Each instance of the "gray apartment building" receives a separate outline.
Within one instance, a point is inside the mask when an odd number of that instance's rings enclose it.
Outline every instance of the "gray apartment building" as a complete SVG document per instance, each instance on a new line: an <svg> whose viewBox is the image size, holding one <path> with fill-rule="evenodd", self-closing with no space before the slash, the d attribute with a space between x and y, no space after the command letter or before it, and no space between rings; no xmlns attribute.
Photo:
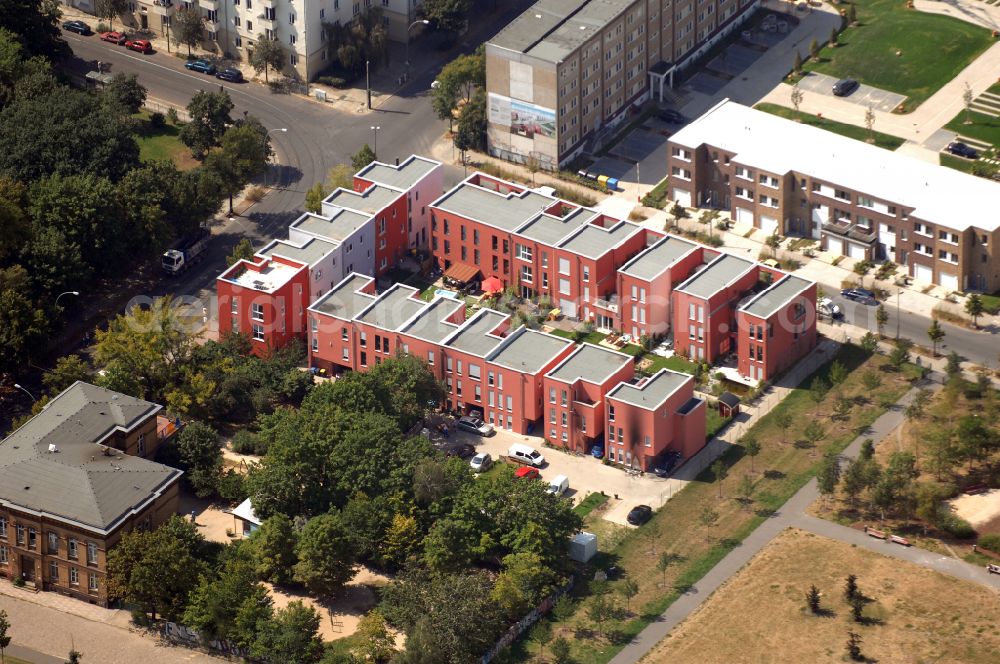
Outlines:
<svg viewBox="0 0 1000 664"><path fill-rule="evenodd" d="M600 129L619 124L631 104L651 98L663 100L676 75L725 35L737 28L759 6L759 0L540 0L506 27L486 45L486 73L489 109L488 142L491 155L519 162L533 156L545 168L555 168L574 157Z"/></svg>
<svg viewBox="0 0 1000 664"><path fill-rule="evenodd" d="M1000 288L1000 215L996 205L1000 198L1000 183L970 175L725 100L668 139L669 198L685 206L728 210L736 221L750 224L767 232L818 239L821 250L856 259L889 260L903 267L908 277L956 291L994 292Z"/></svg>

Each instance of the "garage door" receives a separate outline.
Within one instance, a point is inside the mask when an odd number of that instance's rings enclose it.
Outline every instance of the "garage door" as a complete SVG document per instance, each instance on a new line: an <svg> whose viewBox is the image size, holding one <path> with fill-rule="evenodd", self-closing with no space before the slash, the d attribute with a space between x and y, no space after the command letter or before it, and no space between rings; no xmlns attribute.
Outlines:
<svg viewBox="0 0 1000 664"><path fill-rule="evenodd" d="M860 260L864 260L866 257L865 246L852 243L848 243L848 256L853 259Z"/></svg>
<svg viewBox="0 0 1000 664"><path fill-rule="evenodd" d="M571 318L576 318L577 314L577 304L573 301L561 299L560 304L561 313L565 316Z"/></svg>
<svg viewBox="0 0 1000 664"><path fill-rule="evenodd" d="M674 188L674 200L679 203L683 207L691 207L691 193L685 190Z"/></svg>
<svg viewBox="0 0 1000 664"><path fill-rule="evenodd" d="M761 230L768 236L772 235L778 232L778 219L771 217L761 216L760 222L761 224Z"/></svg>
<svg viewBox="0 0 1000 664"><path fill-rule="evenodd" d="M913 277L914 279L928 283L933 283L933 268L925 265L917 264L913 264Z"/></svg>
<svg viewBox="0 0 1000 664"><path fill-rule="evenodd" d="M836 255L843 255L843 242L840 238L826 237L826 251Z"/></svg>
<svg viewBox="0 0 1000 664"><path fill-rule="evenodd" d="M746 223L752 225L754 221L754 215L753 210L737 207L736 210L736 222L742 223Z"/></svg>
<svg viewBox="0 0 1000 664"><path fill-rule="evenodd" d="M953 275L944 273L939 273L940 285L953 291L959 291L959 286L957 275Z"/></svg>

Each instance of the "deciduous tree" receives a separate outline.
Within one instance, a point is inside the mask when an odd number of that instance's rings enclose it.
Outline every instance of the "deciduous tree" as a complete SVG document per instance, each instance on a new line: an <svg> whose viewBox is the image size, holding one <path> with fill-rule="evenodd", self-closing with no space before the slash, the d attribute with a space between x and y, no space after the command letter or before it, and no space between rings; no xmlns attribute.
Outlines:
<svg viewBox="0 0 1000 664"><path fill-rule="evenodd" d="M877 307L875 317L879 336L882 337L885 326L889 320L889 315L883 303Z"/></svg>
<svg viewBox="0 0 1000 664"><path fill-rule="evenodd" d="M104 88L101 98L112 111L130 116L139 112L145 103L147 96L147 89L138 82L137 74L127 74L122 72L115 73L111 80Z"/></svg>
<svg viewBox="0 0 1000 664"><path fill-rule="evenodd" d="M352 166L355 172L360 171L377 159L377 155L366 142L361 149L351 157Z"/></svg>
<svg viewBox="0 0 1000 664"><path fill-rule="evenodd" d="M472 5L471 0L425 0L420 7L420 14L429 21L434 29L446 32L457 33L463 30L467 22Z"/></svg>
<svg viewBox="0 0 1000 664"><path fill-rule="evenodd" d="M201 43L204 33L204 19L197 5L190 8L180 8L171 19L171 31L177 45L186 45L189 58L191 55L191 48Z"/></svg>
<svg viewBox="0 0 1000 664"><path fill-rule="evenodd" d="M755 435L748 433L743 436L742 440L745 453L750 459L751 465L751 473L754 472L754 460L761 450L761 446Z"/></svg>
<svg viewBox="0 0 1000 664"><path fill-rule="evenodd" d="M383 664L389 661L395 651L395 640L388 628L386 620L378 610L372 610L361 619L355 632L360 643L354 652L362 657L362 661L377 664Z"/></svg>
<svg viewBox="0 0 1000 664"><path fill-rule="evenodd" d="M940 341L945 338L946 334L944 330L937 319L933 319L931 324L927 331L928 338L932 341L933 347L933 356L937 358L937 346Z"/></svg>
<svg viewBox="0 0 1000 664"><path fill-rule="evenodd" d="M228 93L224 90L217 92L207 92L201 90L196 93L187 107L191 120L182 127L179 138L191 151L196 159L202 160L211 148L221 145L221 140L227 129L233 122L231 115L234 105Z"/></svg>
<svg viewBox="0 0 1000 664"><path fill-rule="evenodd" d="M43 375L42 381L50 395L54 396L78 381L85 381L90 377L89 365L78 355L72 354L57 358L55 367Z"/></svg>
<svg viewBox="0 0 1000 664"><path fill-rule="evenodd" d="M249 547L254 560L256 573L262 578L277 584L289 584L293 577L292 571L298 560L295 551L298 540L298 533L292 522L286 515L279 513L264 520L259 529L251 535Z"/></svg>
<svg viewBox="0 0 1000 664"><path fill-rule="evenodd" d="M114 29L114 19L129 10L129 4L128 0L96 0L95 7L95 15L100 19L107 19L110 31Z"/></svg>
<svg viewBox="0 0 1000 664"><path fill-rule="evenodd" d="M283 48L276 39L270 39L262 34L258 34L249 57L249 62L257 74L264 73L266 82L268 82L268 69L279 71L283 68L285 60L285 53Z"/></svg>
<svg viewBox="0 0 1000 664"><path fill-rule="evenodd" d="M332 595L342 588L356 574L356 542L353 533L346 528L339 511L332 511L308 520L295 549L298 561L294 567L295 578L302 583L313 592L325 595Z"/></svg>
<svg viewBox="0 0 1000 664"><path fill-rule="evenodd" d="M191 422L184 427L177 438L177 446L181 465L186 471L185 476L192 486L197 496L206 497L216 493L222 469L222 454L218 435L214 429L200 422Z"/></svg>
<svg viewBox="0 0 1000 664"><path fill-rule="evenodd" d="M978 327L978 318L983 315L985 308L981 296L977 293L972 293L967 298L965 304L965 312L973 318L973 327Z"/></svg>

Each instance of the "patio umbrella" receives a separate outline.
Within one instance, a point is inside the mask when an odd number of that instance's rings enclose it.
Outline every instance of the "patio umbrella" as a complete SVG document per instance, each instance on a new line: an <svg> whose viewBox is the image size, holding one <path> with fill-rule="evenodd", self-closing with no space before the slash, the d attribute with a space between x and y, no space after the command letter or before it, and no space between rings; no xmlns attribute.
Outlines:
<svg viewBox="0 0 1000 664"><path fill-rule="evenodd" d="M503 282L498 278L494 277L490 277L483 280L481 286L483 292L489 294L498 293L503 291Z"/></svg>

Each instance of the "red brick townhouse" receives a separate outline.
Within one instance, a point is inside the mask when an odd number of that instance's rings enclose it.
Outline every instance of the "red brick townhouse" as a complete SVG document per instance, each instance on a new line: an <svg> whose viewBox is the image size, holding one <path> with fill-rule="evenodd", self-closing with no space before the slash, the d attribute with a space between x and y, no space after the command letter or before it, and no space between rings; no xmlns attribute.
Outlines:
<svg viewBox="0 0 1000 664"><path fill-rule="evenodd" d="M615 462L649 471L665 453L676 452L686 461L705 445L706 427L706 401L694 396L694 377L689 375L663 369L651 377L642 379L636 383L623 383L608 393L605 401L607 429L605 456Z"/></svg>
<svg viewBox="0 0 1000 664"><path fill-rule="evenodd" d="M107 555L126 531L155 528L178 511L181 471L149 460L174 430L159 414L159 405L78 381L51 400L42 411L0 442L0 576L23 579L27 585L107 607Z"/></svg>
<svg viewBox="0 0 1000 664"><path fill-rule="evenodd" d="M568 317L593 322L598 329L622 330L618 300L618 269L662 236L631 222L614 219L594 210L580 207L533 190L476 173L432 203L432 251L444 269L500 279L506 287L513 286L524 297L546 297Z"/></svg>
<svg viewBox="0 0 1000 664"><path fill-rule="evenodd" d="M689 456L704 444L705 410L693 396L693 378L667 371L634 385L634 359L628 355L589 344L575 345L569 340L521 327L511 330L510 315L484 308L466 320L464 303L442 295L424 303L415 289L398 284L377 295L373 278L352 274L310 307L310 364L332 372L343 369L363 371L401 352L419 357L446 387L446 407L466 413L477 411L494 426L521 434L540 434L555 445L582 451L605 437L606 427L620 412L618 422L638 441L653 440L644 459L635 453L610 454L613 461L646 468L665 450L672 449ZM606 409L606 396L620 393L621 409ZM610 440L624 442L624 428ZM646 417L643 409L655 410L656 420ZM639 415L626 414L629 406L638 408ZM640 397L628 397L637 389Z"/></svg>
<svg viewBox="0 0 1000 664"><path fill-rule="evenodd" d="M819 239L823 250L857 259L888 260L902 266L911 278L957 291L995 291L1000 289L1000 216L994 211L1000 196L1000 184L756 110L725 100L669 138L668 176L670 198L685 206L699 206L728 210L736 221L749 223L768 232Z"/></svg>
<svg viewBox="0 0 1000 664"><path fill-rule="evenodd" d="M617 291L620 295L620 328L634 339L640 339L643 335L659 339L671 330L673 291L674 287L689 276L695 268L703 264L705 251L712 251L703 245L693 243L675 236L667 236L656 239L652 235L648 238L654 243L621 267L617 276Z"/></svg>
<svg viewBox="0 0 1000 664"><path fill-rule="evenodd" d="M707 263L674 289L673 307L674 351L698 362L715 363L719 358L735 351L740 375L753 382L773 379L775 375L792 366L816 345L816 287L814 283L730 254L721 254L705 249Z"/></svg>
<svg viewBox="0 0 1000 664"><path fill-rule="evenodd" d="M426 248L428 212L427 205L441 190L441 164L421 157L411 156L400 165L390 165L374 162L355 176L354 189L337 189L324 200L320 214L304 213L289 226L287 240L274 240L258 251L253 259L235 264L217 279L219 334L238 330L251 338L255 354L283 346L291 339L304 337L306 325L305 308L351 273L379 275L395 265L409 248Z"/></svg>
<svg viewBox="0 0 1000 664"><path fill-rule="evenodd" d="M816 346L816 283L791 275L775 278L774 284L758 293L741 305L737 312L737 324L738 368L740 375L756 382L767 380L788 369Z"/></svg>

